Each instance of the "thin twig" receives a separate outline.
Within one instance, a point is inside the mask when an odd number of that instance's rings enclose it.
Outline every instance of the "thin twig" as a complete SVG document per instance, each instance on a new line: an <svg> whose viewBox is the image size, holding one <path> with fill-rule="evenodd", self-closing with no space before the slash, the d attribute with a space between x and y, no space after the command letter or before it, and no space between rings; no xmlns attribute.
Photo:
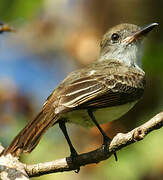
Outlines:
<svg viewBox="0 0 163 180"><path fill-rule="evenodd" d="M121 133L117 134L113 139L109 146L108 147L108 152L106 153L102 147L93 151L87 153L81 154L74 159L72 163L71 159L69 157L49 162L42 163L30 165L24 165L27 173L29 177L34 177L52 173L67 171L70 171L78 169L82 166L84 166L88 164L97 163L104 160L109 158L114 152L119 150L128 145L136 142L140 140L144 139L145 136L152 131L161 128L163 125L163 112L161 112L144 124L140 126L125 134Z"/></svg>
<svg viewBox="0 0 163 180"><path fill-rule="evenodd" d="M22 180L29 179L29 177L41 176L42 175L59 172L75 170L80 168L82 166L93 163L97 163L101 161L109 158L114 152L119 150L128 145L136 142L143 139L147 134L154 130L161 128L163 125L163 112L161 112L144 124L140 126L125 134L120 133L115 136L112 141L108 146L107 153L106 152L102 147L93 151L79 155L72 162L70 158L65 158L49 162L41 163L32 165L28 165L21 163L18 159L18 158L13 157L9 154L5 156L0 157L0 179L4 180L8 179L9 180L18 178ZM3 148L0 144L0 152L1 152Z"/></svg>

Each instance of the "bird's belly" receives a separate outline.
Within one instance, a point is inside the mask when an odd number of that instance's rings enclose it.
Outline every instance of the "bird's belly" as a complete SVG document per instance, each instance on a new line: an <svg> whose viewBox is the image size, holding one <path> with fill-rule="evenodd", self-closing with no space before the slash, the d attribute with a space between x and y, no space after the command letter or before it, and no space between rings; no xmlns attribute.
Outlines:
<svg viewBox="0 0 163 180"><path fill-rule="evenodd" d="M135 105L137 101L135 101L122 105L116 106L103 108L95 110L93 112L95 116L95 117L99 124L106 123L115 120L119 118L126 113ZM90 127L94 126L94 124L90 118L86 109L82 110L77 110L66 113L64 116L61 116L66 119L68 123L73 123L81 125L85 127Z"/></svg>

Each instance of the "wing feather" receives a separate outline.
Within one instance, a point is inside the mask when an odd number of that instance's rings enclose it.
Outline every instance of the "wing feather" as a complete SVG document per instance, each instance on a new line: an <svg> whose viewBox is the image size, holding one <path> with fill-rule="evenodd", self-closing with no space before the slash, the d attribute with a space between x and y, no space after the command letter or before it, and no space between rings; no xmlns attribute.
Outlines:
<svg viewBox="0 0 163 180"><path fill-rule="evenodd" d="M49 111L47 110L51 107L51 103L52 105L57 108L57 112L67 112L73 109L78 109L99 108L113 106L123 104L140 99L144 91L145 81L145 77L144 73L138 69L126 66L122 63L109 60L110 62L106 61L101 63L98 62L92 65L74 72L69 75L52 94L48 100L45 106L45 110ZM93 74L91 73L93 69Z"/></svg>
<svg viewBox="0 0 163 180"><path fill-rule="evenodd" d="M99 108L113 106L124 104L133 101L137 100L142 96L144 89L145 88L140 87L136 87L132 86L131 77L128 77L128 83L126 83L121 79L123 78L118 79L106 80L107 78L102 77L90 76L89 78L90 80L85 82L84 80L80 82L79 78L77 84L72 84L64 89L63 94L61 94L60 104L67 107L75 107L76 109Z"/></svg>

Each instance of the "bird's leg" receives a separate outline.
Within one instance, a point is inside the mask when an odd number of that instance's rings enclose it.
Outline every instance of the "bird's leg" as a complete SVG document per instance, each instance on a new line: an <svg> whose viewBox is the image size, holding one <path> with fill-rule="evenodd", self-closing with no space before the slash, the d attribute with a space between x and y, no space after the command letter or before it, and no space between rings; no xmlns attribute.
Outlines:
<svg viewBox="0 0 163 180"><path fill-rule="evenodd" d="M59 124L59 126L63 133L68 143L70 150L70 154L71 152L70 156L72 163L77 155L78 157L78 154L74 147L73 146L70 139L68 134L67 131L66 126L64 121L60 121ZM78 173L80 170L80 168L79 168L74 172Z"/></svg>
<svg viewBox="0 0 163 180"><path fill-rule="evenodd" d="M108 143L109 145L112 139L108 137L100 126L96 120L96 119L92 111L93 110L88 109L88 114L94 123L101 133L103 137L103 146L106 153L107 153L107 149ZM114 155L116 162L117 160L117 156L115 152Z"/></svg>
<svg viewBox="0 0 163 180"><path fill-rule="evenodd" d="M59 126L63 133L68 143L70 149L71 155L69 156L74 157L78 155L75 149L72 144L67 132L66 126L64 121L60 121L59 124Z"/></svg>

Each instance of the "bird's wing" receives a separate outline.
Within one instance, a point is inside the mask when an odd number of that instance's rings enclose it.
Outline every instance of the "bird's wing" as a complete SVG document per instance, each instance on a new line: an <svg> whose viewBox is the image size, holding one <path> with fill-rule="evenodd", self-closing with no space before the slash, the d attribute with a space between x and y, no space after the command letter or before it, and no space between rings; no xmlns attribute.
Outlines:
<svg viewBox="0 0 163 180"><path fill-rule="evenodd" d="M90 75L90 72L86 71L79 75L73 74L68 77L71 82L66 84L63 83L59 89L57 94L58 98L58 107L62 107L61 109L65 110L66 108L71 110L73 108L78 109L99 108L113 106L118 105L137 100L142 96L144 89L144 74L138 73L140 74L135 74L135 71L130 70L126 73L121 73L117 68L116 71L112 71L110 66L110 70L105 72L102 70L98 71L98 69L94 70L94 74ZM78 78L73 78L74 75Z"/></svg>

